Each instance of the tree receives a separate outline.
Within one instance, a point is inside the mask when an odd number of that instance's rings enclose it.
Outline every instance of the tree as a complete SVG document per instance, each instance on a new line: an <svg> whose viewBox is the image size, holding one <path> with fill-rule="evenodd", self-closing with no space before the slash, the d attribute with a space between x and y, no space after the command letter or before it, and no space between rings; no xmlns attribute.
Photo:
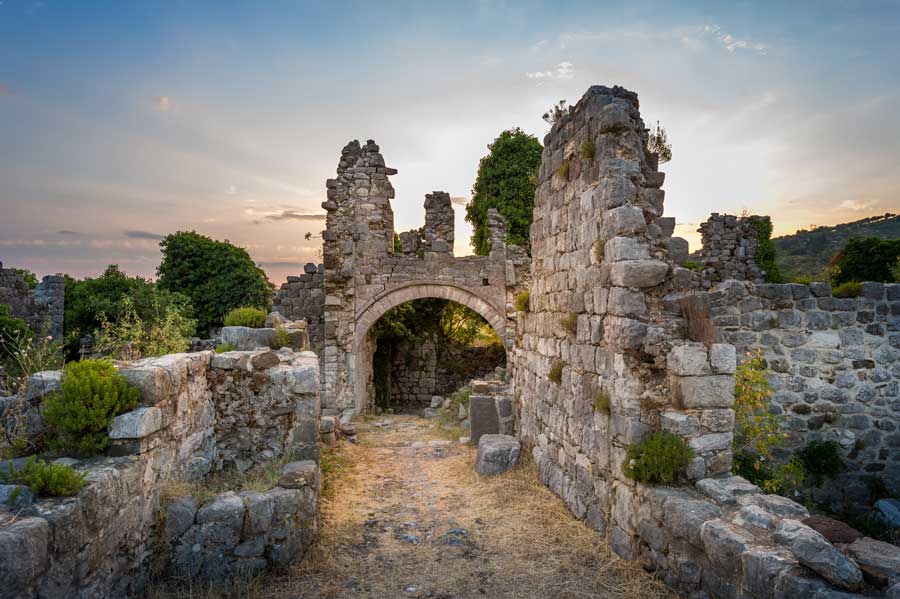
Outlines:
<svg viewBox="0 0 900 599"><path fill-rule="evenodd" d="M668 142L666 130L660 126L659 121L657 122L655 131L651 131L648 141L648 148L651 152L656 153L660 164L666 163L672 159L672 145Z"/></svg>
<svg viewBox="0 0 900 599"><path fill-rule="evenodd" d="M889 282L894 281L894 275L890 270L900 259L900 239L883 239L876 237L854 237L849 239L843 249L835 255L832 261L832 284L837 285L850 281L862 282L866 281Z"/></svg>
<svg viewBox="0 0 900 599"><path fill-rule="evenodd" d="M37 276L32 271L22 268L14 268L13 270L22 276L25 282L31 289L35 289L39 282Z"/></svg>
<svg viewBox="0 0 900 599"><path fill-rule="evenodd" d="M269 310L274 286L268 280L263 270L255 264L245 249L233 245L226 241L218 241L194 232L182 232L167 235L160 243L163 258L157 272L159 286L163 289L180 292L189 297L194 307L194 316L198 323L198 330L203 331L222 325L225 314L234 308L243 307L254 307Z"/></svg>
<svg viewBox="0 0 900 599"><path fill-rule="evenodd" d="M466 207L466 220L473 225L472 245L476 254L487 255L490 251L489 231L487 224L487 210L495 207L508 223L507 243L527 247L529 243L529 229L532 219L536 181L535 174L541 163L542 146L536 138L516 128L504 131L488 146L489 152L480 162L475 183L472 190L472 198Z"/></svg>
<svg viewBox="0 0 900 599"><path fill-rule="evenodd" d="M550 109L542 115L542 119L552 126L554 124L560 119L568 113L569 109L568 109L566 100L562 99Z"/></svg>

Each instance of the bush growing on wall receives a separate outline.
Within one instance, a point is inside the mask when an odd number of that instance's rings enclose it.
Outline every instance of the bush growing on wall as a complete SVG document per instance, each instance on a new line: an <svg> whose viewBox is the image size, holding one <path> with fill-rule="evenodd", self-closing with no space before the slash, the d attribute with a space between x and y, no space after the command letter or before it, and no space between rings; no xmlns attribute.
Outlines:
<svg viewBox="0 0 900 599"><path fill-rule="evenodd" d="M25 321L16 317L12 316L11 309L7 304L0 304L0 359L8 358L12 353L18 349L18 339L25 337L30 339L31 333Z"/></svg>
<svg viewBox="0 0 900 599"><path fill-rule="evenodd" d="M769 283L783 283L784 279L776 262L776 248L774 243L771 238L773 227L770 217L766 216L754 216L749 216L749 220L756 230L758 244L755 259L757 265L765 271L765 280Z"/></svg>
<svg viewBox="0 0 900 599"><path fill-rule="evenodd" d="M225 315L232 309L243 306L250 306L268 311L274 287L268 280L263 270L253 262L246 250L227 242L217 241L192 231L170 234L160 242L163 258L157 272L160 288L183 293L191 299L199 332L205 333L212 327L221 326Z"/></svg>
<svg viewBox="0 0 900 599"><path fill-rule="evenodd" d="M226 314L224 321L225 326L238 326L254 328L263 328L267 315L266 311L251 307L242 307L233 309Z"/></svg>
<svg viewBox="0 0 900 599"><path fill-rule="evenodd" d="M11 461L7 463L5 468L0 468L0 480L5 484L27 485L35 495L64 497L75 495L84 486L86 475L75 470L71 466L38 461L36 456L32 456L21 469L15 469ZM10 497L10 504L14 503L16 497Z"/></svg>
<svg viewBox="0 0 900 599"><path fill-rule="evenodd" d="M100 328L96 333L95 348L97 352L104 356L119 360L131 360L188 351L190 344L190 340L195 330L195 321L185 315L190 312L189 306L170 303L163 309L158 302L154 305L155 313L152 318L146 321L139 315L130 298L124 298L122 304L122 309L116 322L110 322L103 317Z"/></svg>
<svg viewBox="0 0 900 599"><path fill-rule="evenodd" d="M640 442L629 445L622 468L625 475L634 480L647 484L670 484L676 482L691 460L694 455L693 449L679 436L668 431L658 431Z"/></svg>
<svg viewBox="0 0 900 599"><path fill-rule="evenodd" d="M107 448L109 441L107 430L115 416L133 409L137 406L140 395L139 390L130 386L109 360L97 359L68 363L64 369L60 390L43 399L41 413L50 430L48 444L50 448L68 455L89 456L101 453Z"/></svg>

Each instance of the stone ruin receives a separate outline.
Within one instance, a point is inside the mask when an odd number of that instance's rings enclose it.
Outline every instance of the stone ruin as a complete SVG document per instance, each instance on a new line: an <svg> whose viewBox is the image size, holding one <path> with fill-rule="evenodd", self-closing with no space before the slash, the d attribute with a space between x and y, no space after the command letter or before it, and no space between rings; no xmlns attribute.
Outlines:
<svg viewBox="0 0 900 599"><path fill-rule="evenodd" d="M64 312L64 277L60 274L45 276L33 291L26 283L22 274L11 268L4 268L0 261L0 303L10 306L12 316L24 320L32 331L36 334L48 335L57 340L62 339Z"/></svg>
<svg viewBox="0 0 900 599"><path fill-rule="evenodd" d="M727 280L739 280L760 283L765 283L765 272L755 261L758 245L757 229L751 220L769 217L721 215L714 212L708 220L701 224L699 231L702 237L702 246L700 254L703 269L702 274L704 288L708 288Z"/></svg>

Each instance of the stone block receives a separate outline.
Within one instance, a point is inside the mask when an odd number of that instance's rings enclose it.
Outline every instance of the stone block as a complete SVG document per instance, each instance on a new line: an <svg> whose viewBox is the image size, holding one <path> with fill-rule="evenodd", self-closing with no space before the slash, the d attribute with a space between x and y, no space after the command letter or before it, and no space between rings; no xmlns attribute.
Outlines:
<svg viewBox="0 0 900 599"><path fill-rule="evenodd" d="M56 371L43 371L37 372L31 375L26 383L25 399L30 402L36 399L43 397L61 388L62 373L61 369Z"/></svg>
<svg viewBox="0 0 900 599"><path fill-rule="evenodd" d="M644 288L653 287L664 281L669 267L667 263L658 260L649 259L645 260L628 260L614 263L610 270L610 281L614 286Z"/></svg>
<svg viewBox="0 0 900 599"><path fill-rule="evenodd" d="M469 401L469 419L471 427L470 438L472 445L478 445L483 434L499 434L499 418L494 397L481 395L471 395Z"/></svg>
<svg viewBox="0 0 900 599"><path fill-rule="evenodd" d="M109 428L109 438L114 439L142 439L162 429L162 412L157 406L136 409L115 417Z"/></svg>
<svg viewBox="0 0 900 599"><path fill-rule="evenodd" d="M733 345L727 344L716 343L711 345L709 352L709 357L711 366L714 372L718 374L731 374L735 373L736 367L736 350Z"/></svg>
<svg viewBox="0 0 900 599"><path fill-rule="evenodd" d="M697 343L690 343L672 348L667 357L667 364L669 371L679 376L697 376L710 374L710 367L707 349L703 344Z"/></svg>
<svg viewBox="0 0 900 599"><path fill-rule="evenodd" d="M627 237L643 231L646 227L646 222L641 209L633 206L621 206L608 210L603 216L601 230L601 238L608 240L618 236L622 236Z"/></svg>
<svg viewBox="0 0 900 599"><path fill-rule="evenodd" d="M29 508L32 505L34 497L29 487L24 485L12 484L0 484L0 509L6 507L15 512Z"/></svg>
<svg viewBox="0 0 900 599"><path fill-rule="evenodd" d="M165 540L173 540L178 538L193 526L198 508L198 501L192 497L186 496L172 501L166 508L164 535Z"/></svg>
<svg viewBox="0 0 900 599"><path fill-rule="evenodd" d="M685 377L673 376L673 389L676 401L681 407L689 409L694 408L731 408L734 402L734 377L730 375L713 375L711 376L693 376Z"/></svg>
<svg viewBox="0 0 900 599"><path fill-rule="evenodd" d="M611 315L637 317L644 316L647 312L647 307L643 293L620 287L612 287L609 291L607 306L607 310Z"/></svg>
<svg viewBox="0 0 900 599"><path fill-rule="evenodd" d="M274 340L275 328L253 328L237 326L227 326L222 328L221 332L221 336L223 343L231 343L235 345L237 350L244 351L254 350L261 347L271 347Z"/></svg>
<svg viewBox="0 0 900 599"><path fill-rule="evenodd" d="M476 471L482 475L492 475L504 473L512 469L517 465L520 453L520 442L510 435L484 434L479 439L476 463Z"/></svg>
<svg viewBox="0 0 900 599"><path fill-rule="evenodd" d="M318 489L319 481L319 474L318 465L313 460L303 460L305 461L291 462L285 465L282 469L280 477L278 482L278 486L290 489L297 489L306 487L314 489Z"/></svg>
<svg viewBox="0 0 900 599"><path fill-rule="evenodd" d="M196 516L196 522L199 524L220 523L226 526L229 530L233 530L239 533L243 525L245 507L243 502L239 496L232 491L228 491L219 495L212 501L199 509Z"/></svg>
<svg viewBox="0 0 900 599"><path fill-rule="evenodd" d="M737 573L741 563L741 556L748 548L753 540L752 536L745 531L725 521L717 519L703 523L700 533L705 552L713 566L722 573L733 575Z"/></svg>
<svg viewBox="0 0 900 599"><path fill-rule="evenodd" d="M603 322L604 341L607 345L620 351L636 350L641 348L646 337L648 328L647 325L637 320L612 315L606 317Z"/></svg>
<svg viewBox="0 0 900 599"><path fill-rule="evenodd" d="M796 520L786 519L780 522L775 532L775 540L787 547L801 564L809 568L833 584L842 588L853 591L858 589L863 582L862 574L858 566L827 541L824 536L807 526Z"/></svg>
<svg viewBox="0 0 900 599"><path fill-rule="evenodd" d="M253 491L245 491L238 494L246 508L241 535L241 539L250 539L256 536L264 533L270 528L274 512L274 500L268 493L264 493Z"/></svg>
<svg viewBox="0 0 900 599"><path fill-rule="evenodd" d="M900 548L895 545L865 537L856 540L846 547L846 554L853 559L863 572L867 580L880 587L886 586L892 582L900 582Z"/></svg>
<svg viewBox="0 0 900 599"><path fill-rule="evenodd" d="M3 525L0 529L0 588L7 592L29 589L47 570L49 565L49 544L51 537L50 525L44 518L23 518ZM11 597L26 596L16 594Z"/></svg>
<svg viewBox="0 0 900 599"><path fill-rule="evenodd" d="M613 237L604 243L604 261L613 262L632 260L642 260L650 258L649 251L647 244L630 237Z"/></svg>

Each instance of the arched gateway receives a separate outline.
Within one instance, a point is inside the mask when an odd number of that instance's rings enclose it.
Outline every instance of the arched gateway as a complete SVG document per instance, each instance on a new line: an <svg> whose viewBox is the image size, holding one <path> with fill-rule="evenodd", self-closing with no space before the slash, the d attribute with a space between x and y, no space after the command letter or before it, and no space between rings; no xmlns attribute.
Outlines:
<svg viewBox="0 0 900 599"><path fill-rule="evenodd" d="M525 287L531 261L521 247L505 245L506 223L496 211L489 211L488 218L492 244L490 256L453 257L454 214L449 194L437 191L426 195L424 227L395 236L391 201L395 194L389 179L397 170L386 167L378 146L371 140L364 145L354 140L343 148L335 179L327 180L327 200L322 204L327 213L323 242L323 269L311 268L305 276L292 278L276 299L276 309L295 317L307 317L311 298L321 298L321 335L310 340L321 356L323 409L344 414L366 410L371 400L372 357L376 346L370 328L387 310L408 301L425 298L444 298L467 306L486 318L509 349L515 336L514 296Z"/></svg>

